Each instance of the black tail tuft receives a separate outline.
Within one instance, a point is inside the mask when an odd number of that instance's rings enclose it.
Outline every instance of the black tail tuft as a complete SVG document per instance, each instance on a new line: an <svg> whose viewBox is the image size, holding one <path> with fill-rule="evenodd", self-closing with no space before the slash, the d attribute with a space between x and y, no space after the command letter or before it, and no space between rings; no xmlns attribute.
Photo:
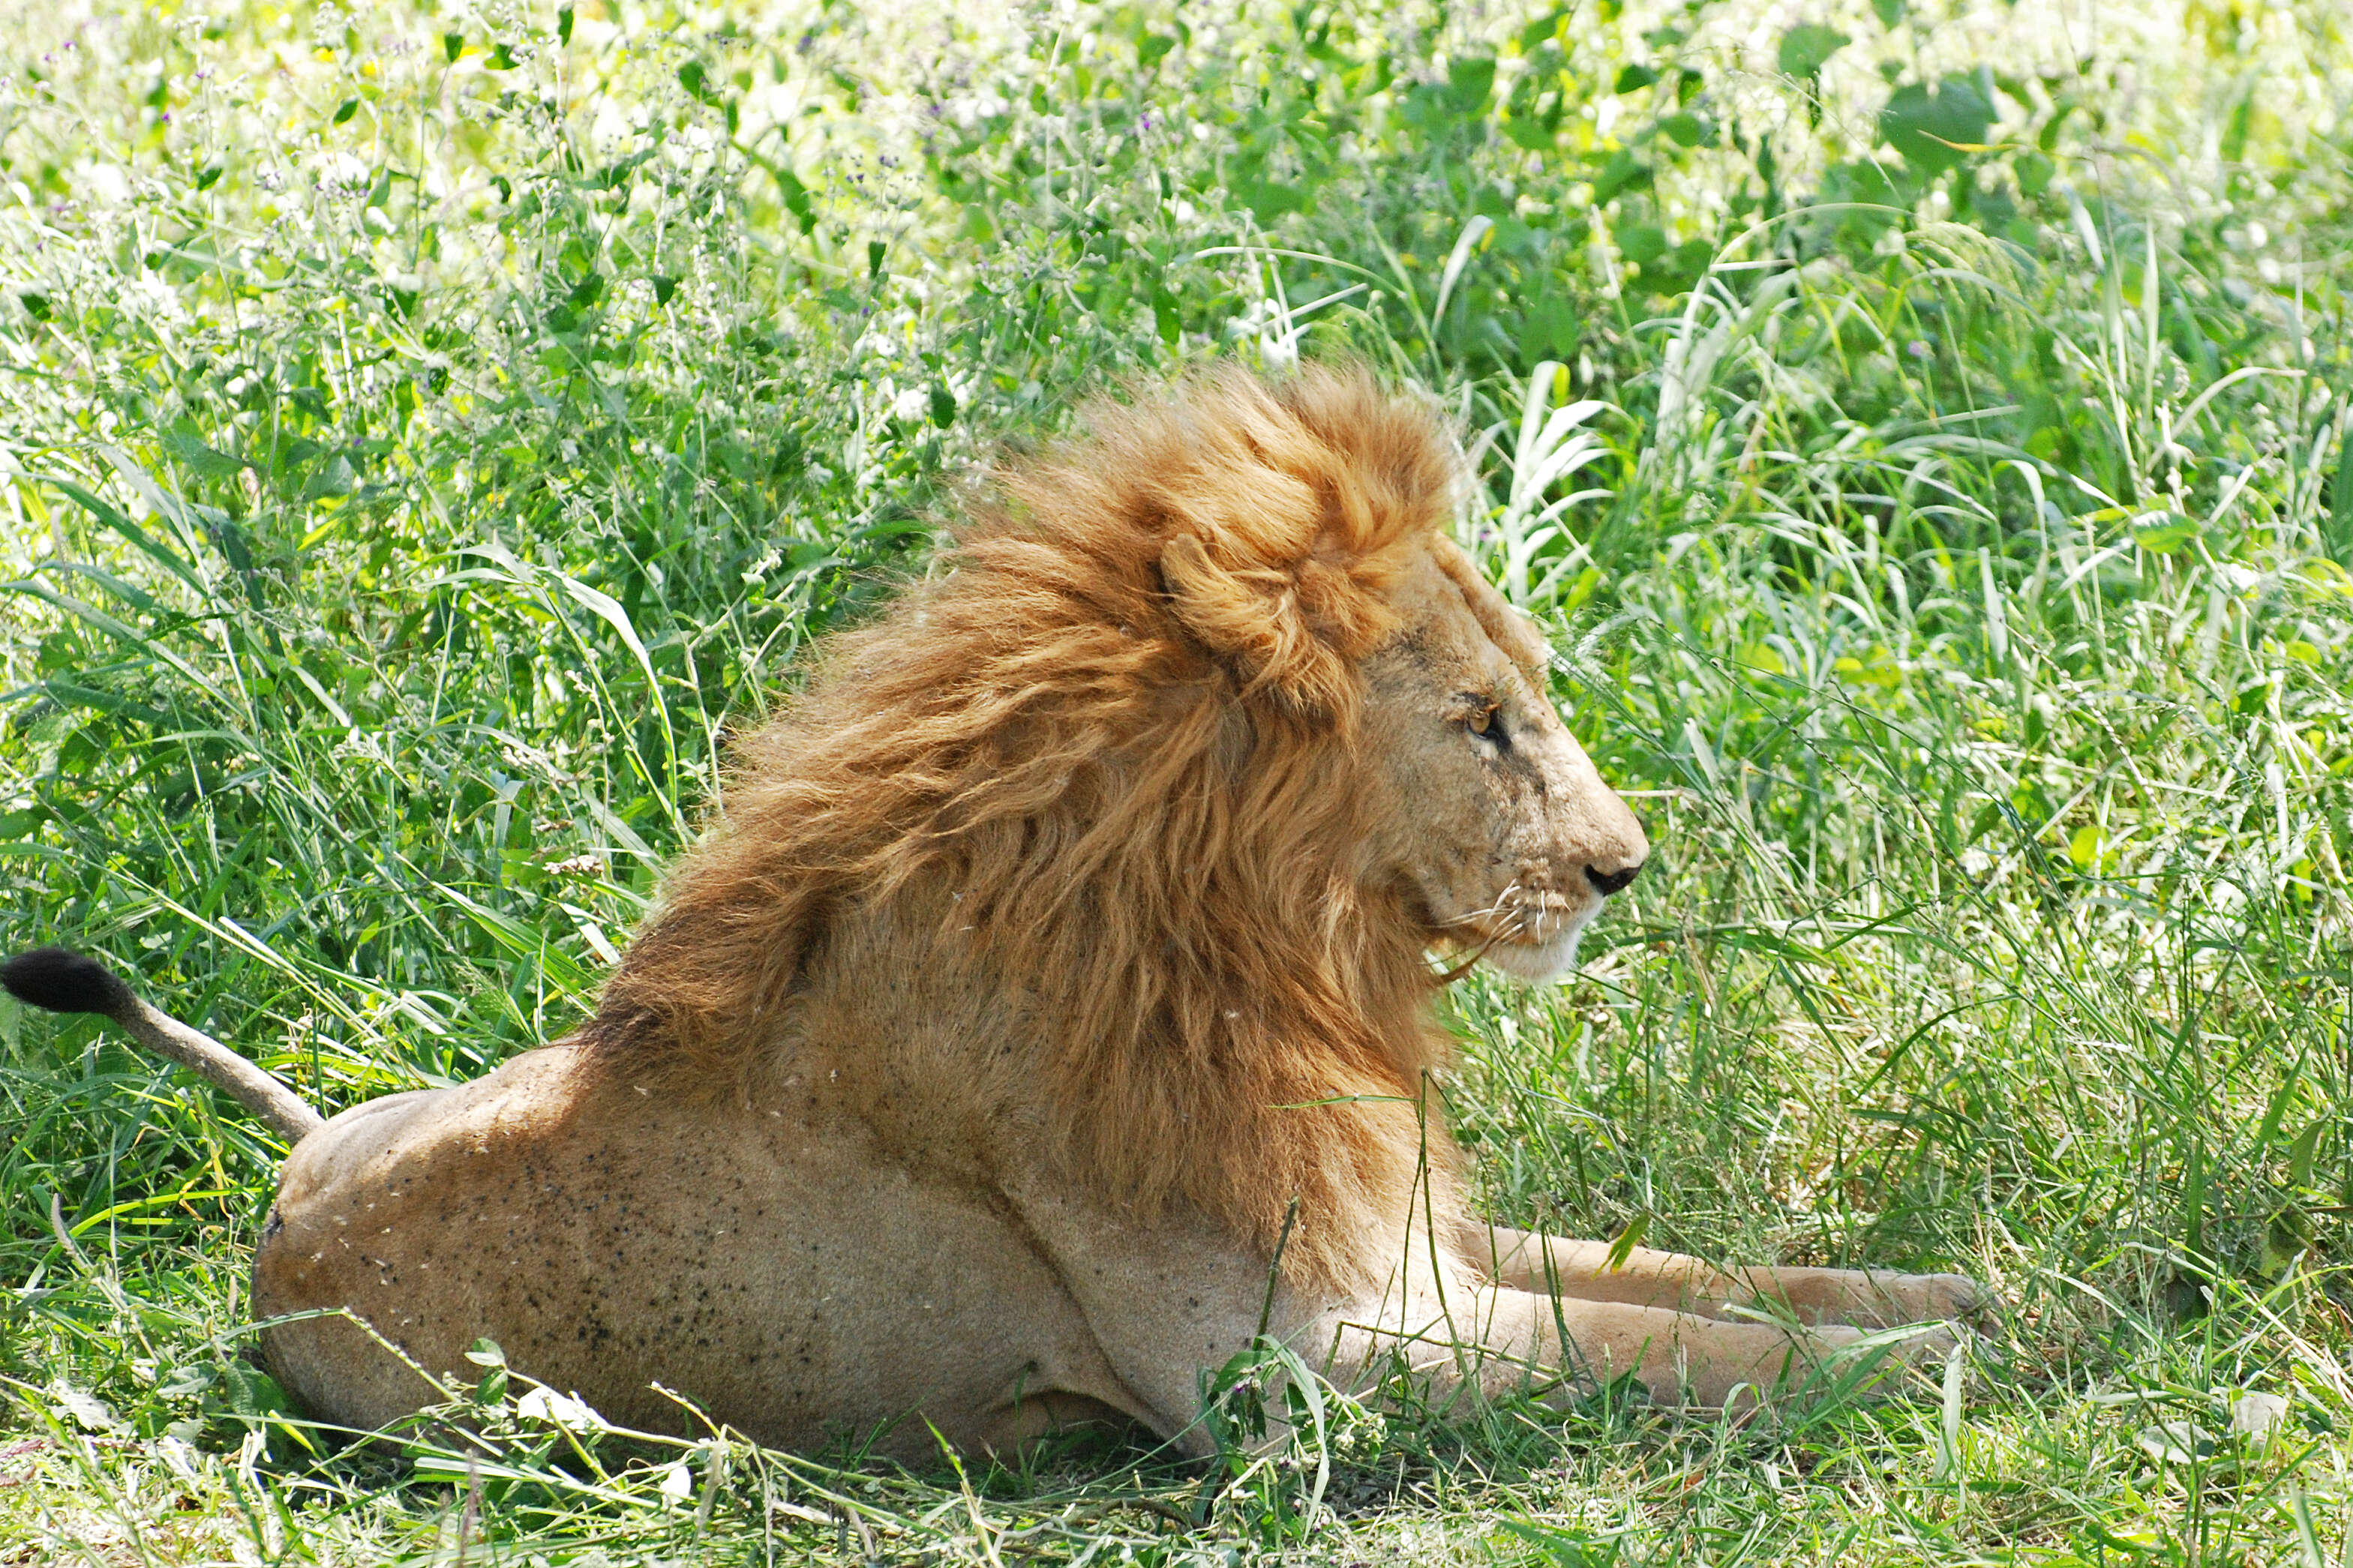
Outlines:
<svg viewBox="0 0 2353 1568"><path fill-rule="evenodd" d="M66 948L51 946L33 950L16 955L0 967L0 986L23 1003L57 1013L118 1014L133 1001L132 990L99 960Z"/></svg>

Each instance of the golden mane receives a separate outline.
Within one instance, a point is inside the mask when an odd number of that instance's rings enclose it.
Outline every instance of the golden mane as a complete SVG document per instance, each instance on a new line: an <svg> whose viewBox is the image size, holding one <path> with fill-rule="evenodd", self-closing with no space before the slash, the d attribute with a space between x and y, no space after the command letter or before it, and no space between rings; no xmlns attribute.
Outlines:
<svg viewBox="0 0 2353 1568"><path fill-rule="evenodd" d="M1444 539L1462 483L1459 448L1425 403L1382 392L1363 370L1305 369L1271 384L1233 370L1190 378L1167 395L1092 408L1090 436L1005 468L930 582L908 589L871 627L831 638L809 686L741 745L716 828L680 862L580 1037L587 1068L693 1089L747 1084L762 1060L794 1050L790 999L830 925L850 909L897 901L913 965L961 967L1002 989L1027 1080L1043 1088L1059 1155L1103 1191L1148 1211L1176 1197L1271 1251L1295 1195L1303 1216L1285 1270L1335 1283L1363 1276L1373 1219L1400 1224L1424 1153L1449 1183L1452 1156L1437 1116L1425 1140L1415 1102L1444 1042L1428 1017L1430 938L1401 889L1360 884L1347 870L1366 821L1359 662L1398 627L1388 592L1420 552L1491 599ZM1000 1071L992 1040L973 1043L975 1085Z"/></svg>

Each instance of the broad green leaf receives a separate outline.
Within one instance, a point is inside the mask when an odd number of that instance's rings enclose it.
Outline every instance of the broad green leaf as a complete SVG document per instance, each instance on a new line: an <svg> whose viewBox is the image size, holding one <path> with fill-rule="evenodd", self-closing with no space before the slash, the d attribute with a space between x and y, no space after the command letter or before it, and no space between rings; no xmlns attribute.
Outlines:
<svg viewBox="0 0 2353 1568"><path fill-rule="evenodd" d="M1783 36L1777 56L1778 68L1783 74L1797 78L1809 78L1818 73L1831 56L1851 41L1848 36L1829 26L1817 24L1802 24Z"/></svg>
<svg viewBox="0 0 2353 1568"><path fill-rule="evenodd" d="M1968 77L1952 76L1934 84L1914 83L1896 89L1880 116L1881 135L1911 166L1928 175L1957 165L1967 152L1983 143L1994 120L1994 109L1977 82Z"/></svg>
<svg viewBox="0 0 2353 1568"><path fill-rule="evenodd" d="M2168 555L2176 553L2199 537L2200 531L2196 522L2158 513L2161 520L2136 526L2133 531L2134 539L2141 547L2158 554Z"/></svg>

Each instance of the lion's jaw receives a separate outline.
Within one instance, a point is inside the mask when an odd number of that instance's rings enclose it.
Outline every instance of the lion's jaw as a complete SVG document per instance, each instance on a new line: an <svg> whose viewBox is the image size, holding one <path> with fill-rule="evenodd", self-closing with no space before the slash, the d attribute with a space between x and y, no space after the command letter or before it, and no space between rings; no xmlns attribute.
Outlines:
<svg viewBox="0 0 2353 1568"><path fill-rule="evenodd" d="M1373 837L1383 872L1407 886L1435 942L1534 984L1557 981L1575 967L1579 937L1609 894L1630 881L1649 853L1643 830L1623 802L1603 782L1544 691L1545 644L1450 545L1444 544L1399 584L1395 599L1404 624L1398 637L1366 661L1366 741L1403 830Z"/></svg>
<svg viewBox="0 0 2353 1568"><path fill-rule="evenodd" d="M1516 922L1522 934L1498 937L1478 950L1481 963L1533 984L1550 984L1565 979L1576 969L1577 950L1583 930L1599 911L1602 900L1597 896L1573 915L1546 910ZM1550 935L1526 934L1532 929L1540 933L1549 926Z"/></svg>

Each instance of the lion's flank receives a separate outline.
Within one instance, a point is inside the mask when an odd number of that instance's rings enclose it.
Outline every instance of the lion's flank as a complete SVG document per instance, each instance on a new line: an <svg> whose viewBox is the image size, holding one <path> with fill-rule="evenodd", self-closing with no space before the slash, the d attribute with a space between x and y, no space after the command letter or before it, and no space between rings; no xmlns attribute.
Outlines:
<svg viewBox="0 0 2353 1568"><path fill-rule="evenodd" d="M1420 402L1382 393L1364 373L1305 370L1271 385L1237 372L1201 377L1134 406L1097 405L1088 437L1004 470L931 582L911 589L871 628L832 638L808 688L743 745L715 831L682 860L581 1037L591 1068L640 1081L744 1090L795 1064L839 1074L961 1075L972 1118L1039 1118L1074 1173L1147 1212L1176 1199L1269 1248L1294 1194L1303 1215L1285 1267L1337 1283L1362 1271L1370 1214L1404 1215L1417 1166L1422 1068L1436 1058L1422 934L1393 896L1345 872L1361 830L1360 661L1396 628L1388 592L1456 508L1461 462L1440 421ZM936 989L949 976L988 1025L917 1064L831 1026L898 966Z"/></svg>

